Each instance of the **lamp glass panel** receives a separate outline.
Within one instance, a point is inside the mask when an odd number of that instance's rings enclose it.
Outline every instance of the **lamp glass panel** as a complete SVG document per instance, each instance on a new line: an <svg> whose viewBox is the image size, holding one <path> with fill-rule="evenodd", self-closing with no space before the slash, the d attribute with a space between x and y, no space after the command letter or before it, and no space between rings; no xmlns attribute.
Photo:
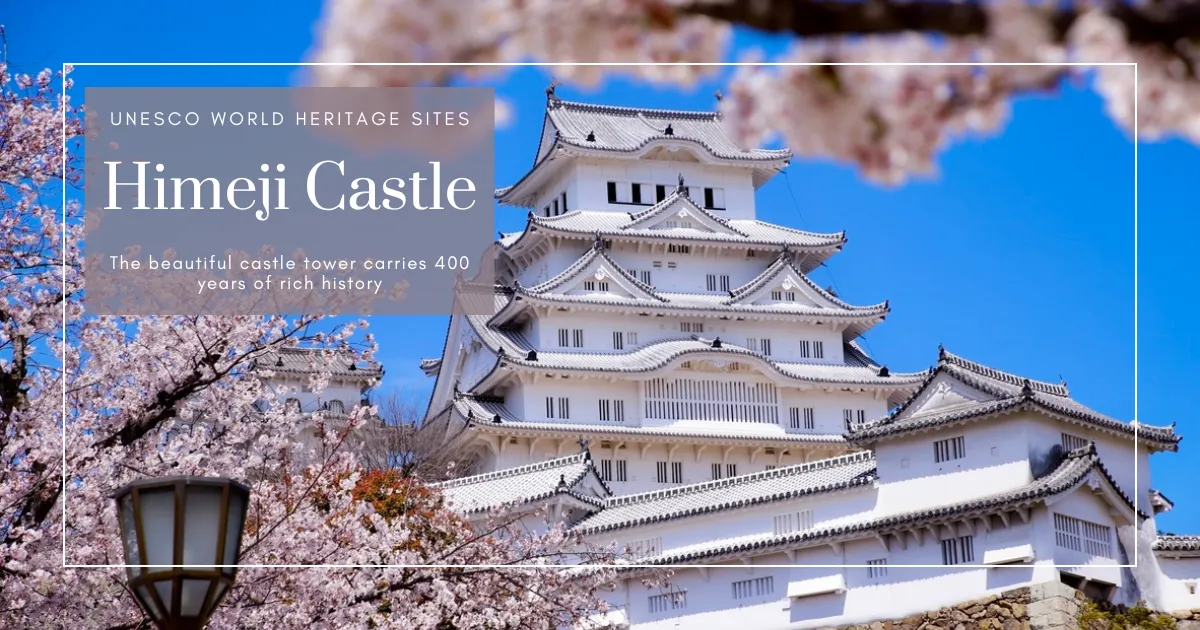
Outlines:
<svg viewBox="0 0 1200 630"><path fill-rule="evenodd" d="M145 544L144 552L145 564L154 565L174 565L173 548L175 533L175 496L173 487L140 490L139 499L141 511L141 519ZM150 571L164 570L161 567Z"/></svg>
<svg viewBox="0 0 1200 630"><path fill-rule="evenodd" d="M219 604L227 588L227 583L219 581L215 585L215 594L212 601L212 608L208 611L210 615L212 611Z"/></svg>
<svg viewBox="0 0 1200 630"><path fill-rule="evenodd" d="M173 605L173 579L164 579L154 582L154 587L166 609L164 612L169 615Z"/></svg>
<svg viewBox="0 0 1200 630"><path fill-rule="evenodd" d="M209 486L187 486L185 493L185 512L183 550L183 565L200 565L199 570L213 570L213 564L218 557L218 541L221 525L221 488Z"/></svg>
<svg viewBox="0 0 1200 630"><path fill-rule="evenodd" d="M121 497L118 508L125 562L128 565L137 565L142 564L137 541L136 519L134 515L132 493L130 492ZM137 567L130 566L127 570L130 579L138 577L142 570Z"/></svg>
<svg viewBox="0 0 1200 630"><path fill-rule="evenodd" d="M191 579L182 579L180 613L182 617L192 618L200 616L211 583L209 580Z"/></svg>
<svg viewBox="0 0 1200 630"><path fill-rule="evenodd" d="M163 618L163 613L151 595L146 584L136 588L138 598L143 604L143 606L149 613L154 620L159 620Z"/></svg>
<svg viewBox="0 0 1200 630"><path fill-rule="evenodd" d="M245 514L247 508L244 496L239 493L230 491L227 517L225 546L222 561L222 565L233 565L237 563ZM233 569L225 569L225 573L232 573Z"/></svg>

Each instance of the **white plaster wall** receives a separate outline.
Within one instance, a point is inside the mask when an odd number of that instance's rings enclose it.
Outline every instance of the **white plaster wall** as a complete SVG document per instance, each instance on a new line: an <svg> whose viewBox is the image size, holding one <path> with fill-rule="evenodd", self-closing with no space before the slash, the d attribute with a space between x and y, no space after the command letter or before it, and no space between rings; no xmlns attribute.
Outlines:
<svg viewBox="0 0 1200 630"><path fill-rule="evenodd" d="M742 422L729 422L692 418L682 415L668 419L646 419L643 382L632 380L609 381L596 378L542 378L507 392L505 399L509 409L529 420L592 424L601 423L599 416L599 400L624 401L624 422L611 421L614 426L636 426L745 433L766 437L808 433L841 434L844 430L844 410L850 409L857 421L859 410L868 421L886 415L887 401L865 392L856 393L844 392L834 393L777 386L780 398L777 413L778 423ZM772 382L763 376L750 372L704 372L679 369L663 374L664 379L684 378L742 382L751 384ZM790 428L792 407L813 409L816 428L812 430ZM563 420L558 411L558 398L569 399L570 417ZM547 416L545 400L548 396L555 399L554 419ZM928 450L928 458L932 459L932 445ZM904 478L902 474L896 473L893 478ZM918 455L903 455L914 460Z"/></svg>
<svg viewBox="0 0 1200 630"><path fill-rule="evenodd" d="M1183 610L1200 608L1200 557L1182 558L1169 558L1158 556L1158 563L1162 576L1160 580L1161 596L1163 607L1169 610Z"/></svg>
<svg viewBox="0 0 1200 630"><path fill-rule="evenodd" d="M867 517L874 504L874 490L866 488L829 495L786 500L753 507L671 520L660 524L622 529L596 534L592 539L599 544L626 544L635 541L661 537L663 551L670 552L719 541L732 544L773 535L773 520L775 516L794 513L804 510L812 510L815 528L831 527L861 520Z"/></svg>
<svg viewBox="0 0 1200 630"><path fill-rule="evenodd" d="M881 514L903 512L975 498L1019 487L1032 481L1028 460L1024 422L992 419L881 442L875 449L881 481L879 507ZM944 462L935 462L934 441L962 435L965 439L966 457Z"/></svg>
<svg viewBox="0 0 1200 630"><path fill-rule="evenodd" d="M1107 469L1122 490L1132 499L1136 496L1136 501L1142 512L1151 512L1149 494L1151 487L1151 475L1149 465L1149 451L1142 446L1135 452L1132 437L1124 437L1091 429L1082 425L1059 422L1035 414L1027 425L1031 452L1048 450L1052 446L1060 444L1064 432L1094 442L1099 456Z"/></svg>
<svg viewBox="0 0 1200 630"><path fill-rule="evenodd" d="M885 578L869 579L866 567L832 568L806 566L766 567L727 564L709 569L707 576L696 570L681 570L671 579L675 586L687 590L687 606L683 610L649 614L648 596L663 590L630 583L625 592L614 594L614 604L626 606L634 629L683 628L696 629L753 628L757 630L814 628L902 617L939 608L1025 585L1058 579L1052 567L1034 565L985 568L890 568ZM836 574L843 575L848 589L845 593L786 599L787 582ZM837 564L844 554L848 562L858 562L850 558L869 558L872 552L855 550L855 545L847 545L843 554L835 553L828 546L797 554L797 564ZM762 576L773 576L775 592L771 598L733 599L732 582ZM786 555L778 554L754 558L754 564L790 564Z"/></svg>
<svg viewBox="0 0 1200 630"><path fill-rule="evenodd" d="M784 389L781 398L782 418L785 426L789 426L789 431L797 433L844 433L844 410L849 409L854 412L854 417L857 421L858 411L862 410L867 421L877 419L886 415L889 407L885 397L876 398L874 395L867 393L836 392L836 393L816 391L815 390ZM790 431L790 410L793 407L803 408L810 407L814 409L815 430L807 431L803 429Z"/></svg>
<svg viewBox="0 0 1200 630"><path fill-rule="evenodd" d="M542 351L625 353L657 341L688 338L694 333L681 331L681 323L702 323L703 330L699 335L709 339L717 337L734 345L746 347L750 338L771 340L771 358L775 360L814 363L838 364L844 362L842 333L830 330L827 326L799 322L771 321L732 321L694 315L617 315L610 313L577 310L565 311L553 310L537 318L537 325L527 329L527 337ZM584 344L582 348L559 346L558 332L559 328L584 330ZM800 357L800 340L823 341L824 358ZM613 348L613 331L637 333L637 345L626 343L621 351Z"/></svg>
<svg viewBox="0 0 1200 630"><path fill-rule="evenodd" d="M329 402L334 400L341 401L347 411L359 405L363 397L363 384L343 381L333 380L321 392L313 392L309 386L306 378L302 380L291 376L274 378L266 386L278 395L281 401L289 399L295 399L299 402L301 411L306 413L324 409Z"/></svg>
<svg viewBox="0 0 1200 630"><path fill-rule="evenodd" d="M755 215L754 189L751 169L725 166L712 166L692 162L657 160L613 160L589 159L578 161L575 178L579 203L573 207L591 210L609 210L623 212L636 212L641 206L608 203L607 182L612 181L666 185L668 192L676 188L680 173L685 179L685 185L698 190L704 187L724 188L727 210L713 212L719 216L730 219L753 219Z"/></svg>

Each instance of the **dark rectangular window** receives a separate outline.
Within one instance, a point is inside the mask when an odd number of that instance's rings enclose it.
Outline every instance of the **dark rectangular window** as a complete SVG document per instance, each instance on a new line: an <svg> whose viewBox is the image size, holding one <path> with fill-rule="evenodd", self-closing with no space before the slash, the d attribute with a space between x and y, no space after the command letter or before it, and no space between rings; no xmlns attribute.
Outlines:
<svg viewBox="0 0 1200 630"><path fill-rule="evenodd" d="M607 187L608 203L617 203L617 183L611 181L607 183Z"/></svg>
<svg viewBox="0 0 1200 630"><path fill-rule="evenodd" d="M568 212L567 199L567 194L565 191L561 193L561 210L564 214Z"/></svg>
<svg viewBox="0 0 1200 630"><path fill-rule="evenodd" d="M714 207L714 197L712 188L704 188L704 207L710 209Z"/></svg>
<svg viewBox="0 0 1200 630"><path fill-rule="evenodd" d="M637 204L642 204L641 193L641 185L634 183L632 186L632 195L631 199L632 203Z"/></svg>
<svg viewBox="0 0 1200 630"><path fill-rule="evenodd" d="M656 185L656 202L660 202L664 200L666 196L666 185Z"/></svg>
<svg viewBox="0 0 1200 630"><path fill-rule="evenodd" d="M552 204L553 210L553 215L557 216L559 213L559 203L558 199L555 199Z"/></svg>

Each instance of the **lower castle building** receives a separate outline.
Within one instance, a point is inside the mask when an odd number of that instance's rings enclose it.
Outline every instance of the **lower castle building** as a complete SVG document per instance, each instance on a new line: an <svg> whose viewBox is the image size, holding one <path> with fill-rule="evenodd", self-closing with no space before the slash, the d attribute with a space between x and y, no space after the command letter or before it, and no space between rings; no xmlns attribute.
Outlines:
<svg viewBox="0 0 1200 630"><path fill-rule="evenodd" d="M1120 602L1142 599L1162 609L1200 608L1200 537L1161 535L1153 519L1173 504L1151 485L1150 456L1176 456L1181 439L1172 426L1137 425L1108 417L1073 399L1067 387L997 370L939 348L936 367L913 373L894 372L862 350L857 338L887 317L889 305L851 305L807 276L845 245L846 235L805 232L755 219L755 191L792 159L789 150L740 149L726 136L719 112L638 109L562 101L550 90L533 166L517 183L496 192L500 204L528 209L526 228L496 241L496 286L464 288L452 315L442 356L421 363L436 380L424 428L478 466L474 474L441 484L450 504L475 519L502 505L540 527L542 509L596 546L617 545L632 562L610 599L613 609L595 628L811 628L893 618L1038 583L1063 581L1097 599ZM642 565L674 568L668 587L645 588L639 578Z"/></svg>

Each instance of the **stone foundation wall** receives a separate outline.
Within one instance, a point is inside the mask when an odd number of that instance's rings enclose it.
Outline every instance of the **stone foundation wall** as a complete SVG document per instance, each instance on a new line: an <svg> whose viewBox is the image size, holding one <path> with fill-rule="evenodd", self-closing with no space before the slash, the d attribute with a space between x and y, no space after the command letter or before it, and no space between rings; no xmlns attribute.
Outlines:
<svg viewBox="0 0 1200 630"><path fill-rule="evenodd" d="M1200 630L1200 609L1193 609L1191 610L1183 610L1173 611L1169 614L1176 619L1176 626L1177 630Z"/></svg>
<svg viewBox="0 0 1200 630"><path fill-rule="evenodd" d="M1007 591L994 595L899 619L849 625L821 630L1078 630L1077 620L1086 599L1082 592L1058 582L1049 582ZM1176 630L1200 630L1200 609L1173 611L1168 614L1176 620Z"/></svg>
<svg viewBox="0 0 1200 630"><path fill-rule="evenodd" d="M1058 582L1049 582L1007 591L994 595L899 619L849 625L827 630L1078 630L1078 617L1087 598L1080 591ZM1176 620L1176 630L1200 630L1200 610L1170 612Z"/></svg>
<svg viewBox="0 0 1200 630"><path fill-rule="evenodd" d="M1031 606L1036 603L1032 596L1033 588L1025 587L915 615L901 619L843 626L838 630L1041 630L1031 625Z"/></svg>

